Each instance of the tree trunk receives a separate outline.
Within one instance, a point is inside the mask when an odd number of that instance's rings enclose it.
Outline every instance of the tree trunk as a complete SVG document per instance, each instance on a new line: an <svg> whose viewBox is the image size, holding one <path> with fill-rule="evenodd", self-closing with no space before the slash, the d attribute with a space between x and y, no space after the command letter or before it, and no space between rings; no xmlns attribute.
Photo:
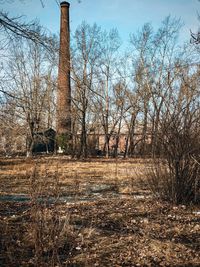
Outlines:
<svg viewBox="0 0 200 267"><path fill-rule="evenodd" d="M82 123L81 139L81 147L80 156L83 158L87 158L87 139L86 124L86 116L85 112L83 112Z"/></svg>

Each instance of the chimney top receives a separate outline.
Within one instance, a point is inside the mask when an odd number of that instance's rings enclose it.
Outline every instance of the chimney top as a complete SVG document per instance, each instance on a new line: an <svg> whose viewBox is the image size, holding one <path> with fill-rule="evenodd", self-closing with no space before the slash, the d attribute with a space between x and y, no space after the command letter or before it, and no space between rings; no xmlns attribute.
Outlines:
<svg viewBox="0 0 200 267"><path fill-rule="evenodd" d="M69 8L70 5L71 4L65 1L64 1L60 3L60 6L63 7L65 6Z"/></svg>

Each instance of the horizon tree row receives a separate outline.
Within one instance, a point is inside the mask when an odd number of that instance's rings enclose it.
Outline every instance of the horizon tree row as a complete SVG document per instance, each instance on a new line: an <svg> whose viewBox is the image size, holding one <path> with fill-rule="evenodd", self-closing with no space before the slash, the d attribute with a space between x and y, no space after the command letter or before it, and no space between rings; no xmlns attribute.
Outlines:
<svg viewBox="0 0 200 267"><path fill-rule="evenodd" d="M72 96L72 155L85 158L91 155L101 153L107 157L111 155L115 157L121 152L124 157L138 156L155 156L163 154L165 149L162 144L162 139L164 138L163 129L171 129L165 125L172 125L176 116L181 118L172 128L184 129L185 125L191 125L189 130L198 133L199 129L199 84L200 70L198 45L187 43L180 45L178 37L181 26L181 21L167 16L162 23L159 29L155 31L149 23L145 24L141 30L130 35L129 47L124 49L117 29L103 30L97 24L91 25L83 22L71 36L71 74ZM31 155L37 142L48 142L48 138L37 134L44 132L50 128L56 129L56 101L58 54L58 38L54 36L45 40L45 45L40 42L14 35L10 38L1 31L7 42L0 40L0 52L3 56L0 72L1 77L0 86L0 108L1 130L0 147L1 153L8 155L25 148L27 156ZM44 36L41 27L33 26L38 36ZM190 120L190 124L185 124L185 120ZM50 50L46 46L49 41Z"/></svg>

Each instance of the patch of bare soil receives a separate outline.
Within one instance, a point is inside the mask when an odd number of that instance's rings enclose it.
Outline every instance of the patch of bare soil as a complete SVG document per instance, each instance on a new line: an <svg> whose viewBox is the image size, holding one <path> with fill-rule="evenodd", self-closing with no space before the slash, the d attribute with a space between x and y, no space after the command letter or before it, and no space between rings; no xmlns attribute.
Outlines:
<svg viewBox="0 0 200 267"><path fill-rule="evenodd" d="M194 266L200 266L200 206L176 206L153 199L146 187L143 177L145 168L149 166L150 161L109 161L93 160L85 162L65 160L57 159L42 159L38 165L38 175L47 180L44 186L50 190L56 175L59 179L59 195L43 200L32 197L29 177L27 170L31 171L35 162L16 161L16 165L12 160L1 161L0 180L1 185L0 216L0 234L1 238L0 249L0 266L72 266L76 267L85 266ZM26 197L23 202L16 199L2 199L6 196L16 196L23 193Z"/></svg>

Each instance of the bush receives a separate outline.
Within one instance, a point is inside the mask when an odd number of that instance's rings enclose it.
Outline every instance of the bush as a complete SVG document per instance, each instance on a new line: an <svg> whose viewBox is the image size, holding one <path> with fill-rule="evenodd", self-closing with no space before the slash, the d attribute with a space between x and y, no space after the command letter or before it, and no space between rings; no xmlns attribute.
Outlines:
<svg viewBox="0 0 200 267"><path fill-rule="evenodd" d="M153 168L147 173L149 185L155 195L177 204L181 203L200 202L200 131L199 126L200 118L198 109L191 110L187 105L186 107L180 110L175 110L172 115L167 114L160 124L160 127L158 137L158 147L160 152L159 159L154 159Z"/></svg>

